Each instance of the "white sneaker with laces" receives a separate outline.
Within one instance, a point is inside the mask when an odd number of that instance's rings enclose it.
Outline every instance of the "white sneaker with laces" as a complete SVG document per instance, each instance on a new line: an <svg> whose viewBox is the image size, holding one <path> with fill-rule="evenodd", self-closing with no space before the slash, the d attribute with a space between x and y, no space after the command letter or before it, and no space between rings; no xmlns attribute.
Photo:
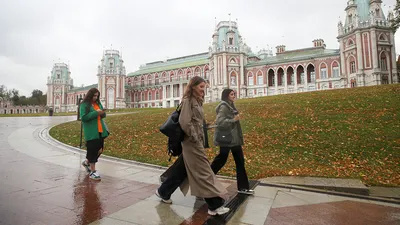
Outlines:
<svg viewBox="0 0 400 225"><path fill-rule="evenodd" d="M208 214L213 216L216 215L222 215L227 213L231 210L229 208L221 206L222 207L220 207L215 210L208 210Z"/></svg>
<svg viewBox="0 0 400 225"><path fill-rule="evenodd" d="M99 180L97 181L101 180L101 178L99 174L98 175L97 171L94 171L90 173L89 178L93 179L94 180Z"/></svg>

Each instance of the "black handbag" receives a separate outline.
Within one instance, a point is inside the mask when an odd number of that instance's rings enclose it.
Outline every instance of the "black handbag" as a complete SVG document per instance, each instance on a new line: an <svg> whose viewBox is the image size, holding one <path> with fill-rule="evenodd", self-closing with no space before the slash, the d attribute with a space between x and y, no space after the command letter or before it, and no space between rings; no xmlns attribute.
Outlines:
<svg viewBox="0 0 400 225"><path fill-rule="evenodd" d="M232 143L233 138L232 133L233 129L231 130L219 130L216 137L216 142L219 144L228 144Z"/></svg>
<svg viewBox="0 0 400 225"><path fill-rule="evenodd" d="M180 126L179 121L179 116L181 111L180 104L175 111L170 115L165 123L160 127L160 131L165 135L170 138L178 139L182 138L183 141L183 135L184 133Z"/></svg>
<svg viewBox="0 0 400 225"><path fill-rule="evenodd" d="M168 137L168 143L167 147L168 153L171 157L174 156L178 156L182 153L182 149L181 142L182 142L184 137L184 133L179 123L179 117L181 110L181 105L179 105L175 111L169 116L167 120L160 128L160 132L161 132Z"/></svg>

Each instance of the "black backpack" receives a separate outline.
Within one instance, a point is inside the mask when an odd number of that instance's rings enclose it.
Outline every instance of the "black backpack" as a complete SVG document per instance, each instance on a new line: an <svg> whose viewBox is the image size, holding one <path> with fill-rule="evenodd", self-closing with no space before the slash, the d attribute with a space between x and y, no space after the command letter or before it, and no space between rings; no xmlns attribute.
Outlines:
<svg viewBox="0 0 400 225"><path fill-rule="evenodd" d="M165 123L160 127L160 131L165 135L168 137L167 151L169 156L170 156L169 160L173 157L178 156L182 154L182 148L181 141L182 143L184 137L184 133L179 123L179 117L181 110L181 105L179 105L175 111L170 115Z"/></svg>

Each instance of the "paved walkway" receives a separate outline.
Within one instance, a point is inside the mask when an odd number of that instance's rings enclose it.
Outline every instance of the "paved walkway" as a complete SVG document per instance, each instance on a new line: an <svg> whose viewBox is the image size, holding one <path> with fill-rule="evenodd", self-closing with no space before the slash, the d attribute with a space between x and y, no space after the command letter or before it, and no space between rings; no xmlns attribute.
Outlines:
<svg viewBox="0 0 400 225"><path fill-rule="evenodd" d="M229 221L212 222L207 215L205 203L190 196L184 197L179 190L171 197L175 204L169 205L163 204L153 195L158 185L158 179L163 169L114 160L101 159L97 167L103 177L101 182L90 181L80 164L84 158L84 154L77 152L50 139L47 135L47 127L76 119L72 117L0 118L0 224L8 225L77 224L149 224L230 224L234 225L245 224L299 225L304 224L400 224L400 206L398 205L288 189L263 186L257 186L255 195L246 199ZM225 179L224 183L230 191L229 197L233 197L236 193L234 181Z"/></svg>

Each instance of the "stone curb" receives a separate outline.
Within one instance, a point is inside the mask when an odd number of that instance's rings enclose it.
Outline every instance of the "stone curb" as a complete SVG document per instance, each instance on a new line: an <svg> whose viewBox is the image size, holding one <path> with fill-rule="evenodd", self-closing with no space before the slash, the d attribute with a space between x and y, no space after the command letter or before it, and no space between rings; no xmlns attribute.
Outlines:
<svg viewBox="0 0 400 225"><path fill-rule="evenodd" d="M361 199L370 200L388 203L399 204L400 206L400 200L389 198L385 198L370 196L351 193L342 192L327 190L315 188L300 186L287 184L275 183L262 182L261 181L260 186L266 186L280 188L290 189L302 191L312 192L316 193L333 195L345 197Z"/></svg>

